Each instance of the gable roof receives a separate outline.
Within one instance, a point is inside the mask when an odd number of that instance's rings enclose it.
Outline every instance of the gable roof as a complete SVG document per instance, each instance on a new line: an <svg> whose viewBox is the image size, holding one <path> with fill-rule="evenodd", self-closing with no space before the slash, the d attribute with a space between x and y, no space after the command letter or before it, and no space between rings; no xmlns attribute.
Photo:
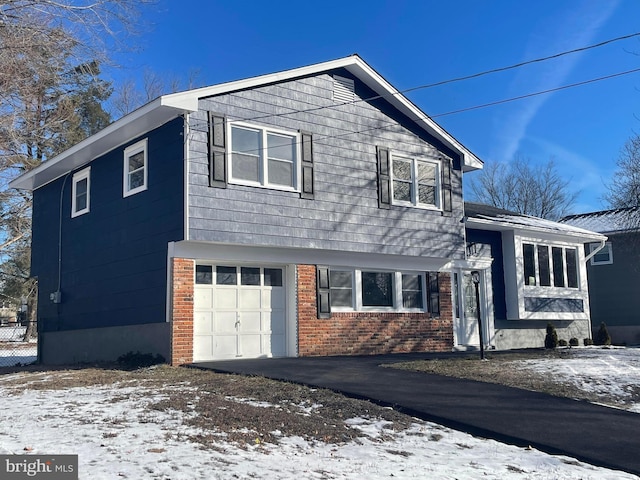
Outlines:
<svg viewBox="0 0 640 480"><path fill-rule="evenodd" d="M183 114L197 111L199 98L228 93L316 74L340 68L344 68L424 130L439 139L446 145L460 153L464 172L483 168L483 162L397 90L356 54L344 58L279 72L161 96L118 120L99 132L21 176L11 182L9 187L32 190L52 181L131 140Z"/></svg>
<svg viewBox="0 0 640 480"><path fill-rule="evenodd" d="M470 202L464 202L466 227L484 230L494 230L499 231L518 230L572 237L582 242L587 241L600 241L607 238L602 234L583 228L506 210L487 205Z"/></svg>
<svg viewBox="0 0 640 480"><path fill-rule="evenodd" d="M561 223L590 230L604 234L610 234L640 230L640 207L624 208L600 211L581 214L569 215L560 220Z"/></svg>

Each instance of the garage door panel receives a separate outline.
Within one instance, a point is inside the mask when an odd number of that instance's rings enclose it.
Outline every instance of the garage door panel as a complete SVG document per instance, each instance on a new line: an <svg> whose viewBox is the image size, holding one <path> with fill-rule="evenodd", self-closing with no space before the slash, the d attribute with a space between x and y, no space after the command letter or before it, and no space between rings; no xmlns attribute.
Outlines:
<svg viewBox="0 0 640 480"><path fill-rule="evenodd" d="M260 334L245 334L240 337L240 354L244 357L256 357L264 355L264 351L262 349L262 339Z"/></svg>
<svg viewBox="0 0 640 480"><path fill-rule="evenodd" d="M237 358L237 339L236 335L223 335L219 334L215 336L215 349L212 358Z"/></svg>
<svg viewBox="0 0 640 480"><path fill-rule="evenodd" d="M196 361L209 359L214 357L213 338L211 335L194 335L194 350L193 354L195 362Z"/></svg>
<svg viewBox="0 0 640 480"><path fill-rule="evenodd" d="M240 326L239 333L244 334L244 333L259 332L262 330L261 319L261 311L249 312L243 311L240 315Z"/></svg>
<svg viewBox="0 0 640 480"><path fill-rule="evenodd" d="M203 309L208 309L213 308L213 293L212 289L208 288L196 288L194 292L194 301L198 308Z"/></svg>
<svg viewBox="0 0 640 480"><path fill-rule="evenodd" d="M217 334L230 333L234 335L236 334L237 311L221 311L219 310L215 312L215 327L213 331Z"/></svg>
<svg viewBox="0 0 640 480"><path fill-rule="evenodd" d="M261 309L261 290L253 288L245 288L239 290L238 301L240 310Z"/></svg>
<svg viewBox="0 0 640 480"><path fill-rule="evenodd" d="M216 309L238 309L238 292L237 288L228 288L220 287L215 290L215 305Z"/></svg>
<svg viewBox="0 0 640 480"><path fill-rule="evenodd" d="M214 321L213 312L211 311L200 312L196 311L194 315L194 335L204 335L206 334L211 335L214 331Z"/></svg>

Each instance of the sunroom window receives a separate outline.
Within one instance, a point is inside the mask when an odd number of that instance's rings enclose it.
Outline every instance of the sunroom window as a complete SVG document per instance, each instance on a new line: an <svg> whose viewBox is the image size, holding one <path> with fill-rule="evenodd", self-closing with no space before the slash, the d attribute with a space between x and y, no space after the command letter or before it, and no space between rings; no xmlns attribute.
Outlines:
<svg viewBox="0 0 640 480"><path fill-rule="evenodd" d="M267 128L241 123L233 123L230 127L231 151L229 163L230 179L232 183L288 190L298 190L299 152L298 154L299 137L297 133Z"/></svg>
<svg viewBox="0 0 640 480"><path fill-rule="evenodd" d="M572 247L556 246L552 246L541 244L523 243L522 247L523 267L523 275L524 285L529 286L533 286L563 288L579 288L578 263L578 258L577 249Z"/></svg>
<svg viewBox="0 0 640 480"><path fill-rule="evenodd" d="M440 208L440 172L439 162L421 159L398 156L394 156L392 160L392 177L393 201L395 204L431 208Z"/></svg>

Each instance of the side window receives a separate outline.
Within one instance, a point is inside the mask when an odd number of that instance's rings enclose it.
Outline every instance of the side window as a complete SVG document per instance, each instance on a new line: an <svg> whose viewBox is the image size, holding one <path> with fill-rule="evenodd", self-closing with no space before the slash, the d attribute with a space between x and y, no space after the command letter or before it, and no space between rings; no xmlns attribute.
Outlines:
<svg viewBox="0 0 640 480"><path fill-rule="evenodd" d="M147 138L137 143L126 148L124 152L124 166L123 189L123 197L125 197L138 193L147 189L148 165Z"/></svg>
<svg viewBox="0 0 640 480"><path fill-rule="evenodd" d="M523 276L524 286L533 286L561 288L580 288L579 279L578 252L576 248L528 243L522 243Z"/></svg>
<svg viewBox="0 0 640 480"><path fill-rule="evenodd" d="M89 212L90 208L90 166L73 175L72 186L72 202L71 217L75 217Z"/></svg>
<svg viewBox="0 0 640 480"><path fill-rule="evenodd" d="M441 208L440 196L441 184L440 163L436 161L430 161L422 159L394 156L391 163L392 167L392 196L394 204L431 208Z"/></svg>

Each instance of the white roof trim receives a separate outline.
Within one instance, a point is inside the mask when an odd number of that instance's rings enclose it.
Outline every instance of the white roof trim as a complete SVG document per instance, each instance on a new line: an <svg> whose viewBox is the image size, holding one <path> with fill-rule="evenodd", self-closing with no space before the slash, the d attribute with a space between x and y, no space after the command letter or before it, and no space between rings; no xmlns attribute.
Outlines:
<svg viewBox="0 0 640 480"><path fill-rule="evenodd" d="M467 227L485 230L504 231L534 232L561 237L573 238L580 243L584 243L587 241L598 241L607 240L606 236L599 233L590 231L567 225L568 230L559 230L530 225L521 225L503 221L477 218L473 217L466 217L465 222Z"/></svg>
<svg viewBox="0 0 640 480"><path fill-rule="evenodd" d="M101 131L11 182L9 187L32 190L48 183L94 159L184 113L197 111L199 98L217 95L314 74L333 69L344 68L357 77L370 88L426 131L440 140L454 150L461 153L464 172L483 168L483 162L405 97L357 55L352 55L343 58L289 70L161 96L137 110L116 121Z"/></svg>

